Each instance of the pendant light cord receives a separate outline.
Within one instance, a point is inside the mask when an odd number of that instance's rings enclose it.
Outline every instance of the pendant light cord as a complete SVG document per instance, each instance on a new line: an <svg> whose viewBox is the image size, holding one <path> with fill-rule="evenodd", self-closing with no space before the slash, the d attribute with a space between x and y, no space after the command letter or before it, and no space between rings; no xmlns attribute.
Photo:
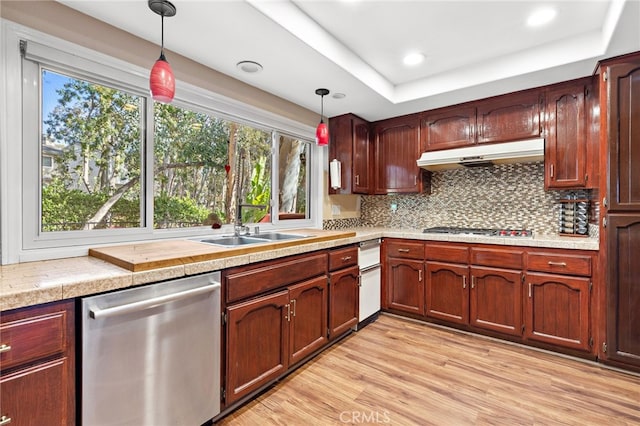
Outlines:
<svg viewBox="0 0 640 426"><path fill-rule="evenodd" d="M162 13L161 16L161 57L164 61L164 13Z"/></svg>
<svg viewBox="0 0 640 426"><path fill-rule="evenodd" d="M321 95L321 123L323 123L323 99L324 95Z"/></svg>

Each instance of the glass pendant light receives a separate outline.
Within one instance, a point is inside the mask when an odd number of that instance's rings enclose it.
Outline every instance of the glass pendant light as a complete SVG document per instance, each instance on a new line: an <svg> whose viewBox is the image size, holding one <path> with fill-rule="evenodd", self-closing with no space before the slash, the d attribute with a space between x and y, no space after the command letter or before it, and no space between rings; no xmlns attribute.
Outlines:
<svg viewBox="0 0 640 426"><path fill-rule="evenodd" d="M323 120L323 100L324 96L330 93L329 89L321 88L314 91L317 95L321 96L321 118L316 130L316 144L319 146L324 146L328 145L329 141L329 132L327 126Z"/></svg>
<svg viewBox="0 0 640 426"><path fill-rule="evenodd" d="M152 98L156 101L164 103L169 103L173 100L175 92L175 78L171 67L164 55L164 17L173 17L176 13L176 8L172 3L166 0L148 0L148 5L151 10L161 16L162 23L161 44L161 51L159 59L155 63L150 73L150 77L149 81Z"/></svg>

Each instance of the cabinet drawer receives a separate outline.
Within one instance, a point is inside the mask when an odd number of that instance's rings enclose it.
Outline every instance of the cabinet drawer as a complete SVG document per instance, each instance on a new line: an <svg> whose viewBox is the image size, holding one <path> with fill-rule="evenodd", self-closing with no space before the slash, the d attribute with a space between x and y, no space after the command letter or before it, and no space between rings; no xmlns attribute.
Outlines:
<svg viewBox="0 0 640 426"><path fill-rule="evenodd" d="M420 243L399 241L392 241L386 240L386 252L388 257L404 258L411 259L424 260L424 244Z"/></svg>
<svg viewBox="0 0 640 426"><path fill-rule="evenodd" d="M320 275L327 274L327 252L324 252L282 260L266 262L258 266L237 268L230 270L226 277L226 301L231 302L254 296L263 293Z"/></svg>
<svg viewBox="0 0 640 426"><path fill-rule="evenodd" d="M0 327L0 365L5 369L35 361L57 354L62 353L65 349L67 322L67 314L64 310L54 313L2 323Z"/></svg>
<svg viewBox="0 0 640 426"><path fill-rule="evenodd" d="M355 246L341 249L333 250L329 252L329 270L332 271L346 267L356 265L358 264L358 248Z"/></svg>
<svg viewBox="0 0 640 426"><path fill-rule="evenodd" d="M465 246L461 246L449 244L435 244L427 243L425 246L425 260L431 260L458 263L468 263L469 257L469 248Z"/></svg>
<svg viewBox="0 0 640 426"><path fill-rule="evenodd" d="M587 255L569 254L557 254L541 252L529 252L527 260L527 270L546 272L575 275L591 276L592 272L591 265L591 257Z"/></svg>
<svg viewBox="0 0 640 426"><path fill-rule="evenodd" d="M477 265L511 269L523 269L523 250L476 248L471 248L471 264Z"/></svg>

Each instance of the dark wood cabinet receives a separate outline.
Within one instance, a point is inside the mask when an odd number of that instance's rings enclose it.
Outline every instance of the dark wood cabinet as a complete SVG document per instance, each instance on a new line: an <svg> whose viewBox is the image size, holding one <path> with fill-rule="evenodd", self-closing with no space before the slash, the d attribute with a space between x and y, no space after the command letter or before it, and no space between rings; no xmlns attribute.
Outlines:
<svg viewBox="0 0 640 426"><path fill-rule="evenodd" d="M471 273L470 306L470 324L475 327L514 336L521 337L523 333L522 281L524 264L524 250L520 248L471 247L470 252Z"/></svg>
<svg viewBox="0 0 640 426"><path fill-rule="evenodd" d="M329 338L334 339L354 328L358 324L359 310L359 286L358 247L354 245L333 249L329 253Z"/></svg>
<svg viewBox="0 0 640 426"><path fill-rule="evenodd" d="M63 301L35 307L24 308L2 313L0 329L0 417L2 424L31 425L75 425L75 386L74 305L73 301Z"/></svg>
<svg viewBox="0 0 640 426"><path fill-rule="evenodd" d="M590 188L598 185L594 170L597 170L597 131L599 126L597 114L593 110L597 103L598 92L593 87L591 77L551 87L546 91L545 148L545 188L550 189L583 188Z"/></svg>
<svg viewBox="0 0 640 426"><path fill-rule="evenodd" d="M387 263L388 268L387 277L387 308L419 315L424 315L424 299L423 262L419 261L404 259L389 259Z"/></svg>
<svg viewBox="0 0 640 426"><path fill-rule="evenodd" d="M602 343L600 355L607 361L616 365L640 371L640 283L638 279L640 272L640 178L640 54L636 53L606 61L600 65L600 107L604 128L601 134L601 152L608 161L607 174L601 178L601 191L604 190L601 214L604 218L601 227L601 252L605 286L606 337Z"/></svg>
<svg viewBox="0 0 640 426"><path fill-rule="evenodd" d="M468 324L469 320L469 300L468 277L469 266L465 265L446 263L441 262L425 261L426 277L426 294L425 298L426 308L425 312L427 317L438 319L459 324Z"/></svg>
<svg viewBox="0 0 640 426"><path fill-rule="evenodd" d="M634 60L608 65L604 69L607 80L608 109L607 138L607 148L609 164L609 170L607 190L609 203L608 212L640 212L640 142L640 87L640 58L636 56Z"/></svg>
<svg viewBox="0 0 640 426"><path fill-rule="evenodd" d="M584 351L592 351L591 303L593 264L593 255L587 252L531 249L527 254L527 269L525 279L525 335L526 339L548 343L562 347Z"/></svg>
<svg viewBox="0 0 640 426"><path fill-rule="evenodd" d="M522 283L523 251L519 249L511 249L480 247L449 243L425 243L426 269L426 316L432 318L516 336L522 336ZM510 270L505 268L515 268L518 270ZM461 262L456 264L447 262Z"/></svg>
<svg viewBox="0 0 640 426"><path fill-rule="evenodd" d="M338 337L353 328L358 324L359 303L359 269L357 265L329 273L330 289L329 333L331 338Z"/></svg>
<svg viewBox="0 0 640 426"><path fill-rule="evenodd" d="M328 256L325 251L312 253L227 269L223 274L223 285L226 306L225 313L225 376L224 382L225 402L227 406L255 392L287 372L289 368L322 347L327 341L328 294L327 275Z"/></svg>
<svg viewBox="0 0 640 426"><path fill-rule="evenodd" d="M320 276L289 288L289 309L290 335L289 364L292 365L302 360L324 346L328 342L327 333L328 291L327 282L325 276Z"/></svg>
<svg viewBox="0 0 640 426"><path fill-rule="evenodd" d="M476 106L455 106L431 111L423 113L421 120L421 146L423 151L428 151L461 147L475 144L476 114Z"/></svg>
<svg viewBox="0 0 640 426"><path fill-rule="evenodd" d="M424 312L425 289L423 276L424 272L424 244L418 242L399 239L386 239L383 245L383 250L386 260L383 265L384 277L383 287L384 293L382 302L383 308L423 316Z"/></svg>
<svg viewBox="0 0 640 426"><path fill-rule="evenodd" d="M288 289L279 292L244 302L236 304L227 308L227 331L226 336L227 356L225 401L227 405L236 401L258 389L285 373L289 364L289 335L290 325L289 320L290 310Z"/></svg>
<svg viewBox="0 0 640 426"><path fill-rule="evenodd" d="M477 132L476 139L478 143L491 143L530 139L540 137L541 133L541 112L544 96L539 90L522 91L484 100L477 103Z"/></svg>
<svg viewBox="0 0 640 426"><path fill-rule="evenodd" d="M375 194L402 193L419 193L428 188L428 172L424 172L418 167L416 162L420 155L420 125L418 115L411 115L382 121L375 123L374 131L375 161Z"/></svg>
<svg viewBox="0 0 640 426"><path fill-rule="evenodd" d="M607 324L606 355L607 359L613 360L640 367L640 280L640 214L612 214L608 216L607 233L607 252L609 257L606 276L607 288Z"/></svg>
<svg viewBox="0 0 640 426"><path fill-rule="evenodd" d="M564 347L586 351L590 351L590 279L586 278L527 272L526 276L527 292L525 307L525 335L527 339L538 341Z"/></svg>
<svg viewBox="0 0 640 426"><path fill-rule="evenodd" d="M542 133L544 102L544 93L540 88L526 91L511 93L474 102L423 112L420 119L421 150L428 151L463 147L481 143L494 143L523 140L541 137Z"/></svg>
<svg viewBox="0 0 640 426"><path fill-rule="evenodd" d="M329 119L329 124L331 139L329 147L329 161L336 159L341 162L342 170L342 180L340 188L333 188L329 184L329 194L368 194L373 193L373 152L370 131L370 123L352 114L346 114Z"/></svg>
<svg viewBox="0 0 640 426"><path fill-rule="evenodd" d="M522 336L523 329L522 308L522 271L475 266L471 266L470 271L471 276L470 283L470 322L472 326L515 336Z"/></svg>

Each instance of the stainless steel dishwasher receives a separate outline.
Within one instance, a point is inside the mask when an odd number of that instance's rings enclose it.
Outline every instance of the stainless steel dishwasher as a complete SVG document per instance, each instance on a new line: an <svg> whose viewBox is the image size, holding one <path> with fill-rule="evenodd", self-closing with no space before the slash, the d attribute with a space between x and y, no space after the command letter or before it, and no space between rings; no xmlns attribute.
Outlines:
<svg viewBox="0 0 640 426"><path fill-rule="evenodd" d="M198 426L220 413L220 272L214 272L86 298L82 298L82 402L82 425L87 426L120 425L179 426Z"/></svg>

